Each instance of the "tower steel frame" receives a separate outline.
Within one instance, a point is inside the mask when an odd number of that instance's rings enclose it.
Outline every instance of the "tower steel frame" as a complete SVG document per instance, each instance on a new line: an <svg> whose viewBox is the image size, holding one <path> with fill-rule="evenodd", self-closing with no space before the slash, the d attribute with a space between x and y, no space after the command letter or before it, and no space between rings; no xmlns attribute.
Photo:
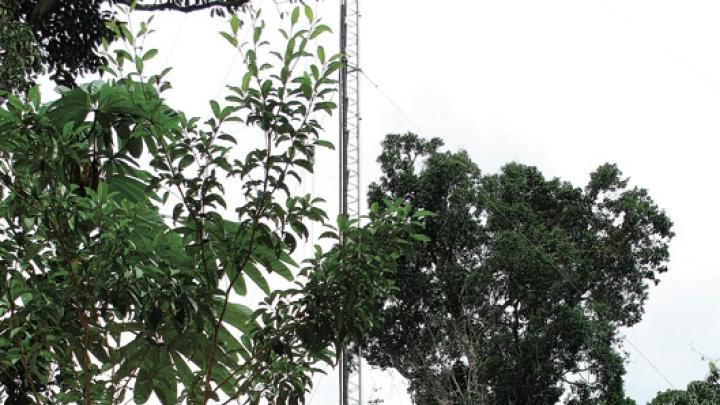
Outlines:
<svg viewBox="0 0 720 405"><path fill-rule="evenodd" d="M340 111L339 132L340 212L350 219L360 219L361 209L360 154L360 102L359 25L359 0L340 0L340 49L344 62L339 74ZM345 348L340 355L339 368L339 405L362 405L362 368L361 347Z"/></svg>

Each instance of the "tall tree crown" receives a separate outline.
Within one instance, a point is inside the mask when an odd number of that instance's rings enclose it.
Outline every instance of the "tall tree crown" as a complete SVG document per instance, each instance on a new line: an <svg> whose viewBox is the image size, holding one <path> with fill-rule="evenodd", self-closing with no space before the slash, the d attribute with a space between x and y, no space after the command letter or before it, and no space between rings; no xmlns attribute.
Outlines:
<svg viewBox="0 0 720 405"><path fill-rule="evenodd" d="M383 322L366 343L370 363L398 369L411 383L411 391L417 403L429 404L446 399L458 404L477 403L553 404L562 397L580 401L594 398L609 404L624 400L622 381L624 370L617 334L618 326L632 326L641 319L649 285L657 282L657 276L667 270L668 242L673 237L671 220L659 209L644 189L631 187L615 165L605 164L592 173L585 189L557 179L546 179L537 168L509 162L496 174L483 175L465 152L442 152L440 139L424 140L413 134L387 135L379 159L384 175L370 187L369 202L399 198L412 202L414 208L435 213L426 219L426 233L432 240L405 259L396 276L399 291L386 305ZM589 382L579 378L591 374Z"/></svg>

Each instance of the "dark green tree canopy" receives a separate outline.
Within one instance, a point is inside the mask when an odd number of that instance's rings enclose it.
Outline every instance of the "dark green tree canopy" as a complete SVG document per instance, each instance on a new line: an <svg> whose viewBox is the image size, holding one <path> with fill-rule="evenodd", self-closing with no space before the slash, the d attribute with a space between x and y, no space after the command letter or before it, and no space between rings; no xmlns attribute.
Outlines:
<svg viewBox="0 0 720 405"><path fill-rule="evenodd" d="M90 72L96 72L105 62L104 58L98 53L98 49L103 40L111 42L116 37L106 24L116 17L112 10L115 4L130 6L139 11L166 11L189 12L208 9L214 14L222 15L227 12L234 12L248 4L250 0L189 0L143 1L121 0L0 0L0 22L3 26L12 25L12 31L6 28L0 30L0 80L9 66L18 64L17 58L23 60L32 55L13 51L13 47L17 47L17 36L28 31L35 37L23 41L24 46L32 49L33 45L40 49L44 66L26 62L21 70L31 79L33 74L48 72L57 83L67 86L73 86L77 76ZM0 90L21 89L27 85L25 78L14 75L14 81L0 81Z"/></svg>
<svg viewBox="0 0 720 405"><path fill-rule="evenodd" d="M48 0L1 0L7 3L7 11L14 22L24 24L32 30L38 45L42 49L46 70L52 73L52 78L60 84L69 85L74 84L74 77L80 74L96 71L104 62L102 57L95 52L103 39L112 40L112 31L105 25L112 17L112 13L101 8L102 2L95 0L60 1Z"/></svg>
<svg viewBox="0 0 720 405"><path fill-rule="evenodd" d="M424 140L412 134L386 136L379 160L384 176L370 187L369 202L400 198L417 208L435 213L426 219L426 232L431 240L404 259L395 277L399 292L385 305L383 321L365 344L368 362L383 367L394 367L411 382L411 393L418 404L450 403L457 404L553 404L563 398L574 403L621 403L624 399L622 378L624 368L617 335L618 327L635 325L641 318L649 284L656 283L658 275L667 270L668 243L672 236L670 219L659 209L644 189L630 187L617 167L606 163L594 172L584 189L558 179L546 179L537 168L514 163L506 164L498 174L483 175L465 152L442 152L440 139Z"/></svg>

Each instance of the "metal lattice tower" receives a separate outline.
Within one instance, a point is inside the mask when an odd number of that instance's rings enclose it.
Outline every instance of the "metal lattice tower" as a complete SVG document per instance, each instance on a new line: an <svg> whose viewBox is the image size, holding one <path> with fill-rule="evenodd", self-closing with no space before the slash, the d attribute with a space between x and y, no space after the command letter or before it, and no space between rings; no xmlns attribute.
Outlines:
<svg viewBox="0 0 720 405"><path fill-rule="evenodd" d="M340 117L339 121L340 131L339 142L340 160L340 211L350 219L359 219L360 215L361 194L360 173L360 150L359 71L359 0L341 0L340 21L340 51L344 56L344 65L340 72ZM348 348L340 355L339 386L340 405L362 405L362 362L360 354L360 348Z"/></svg>
<svg viewBox="0 0 720 405"><path fill-rule="evenodd" d="M340 74L340 107L341 111L340 122L341 146L340 150L342 154L341 158L343 166L343 183L342 187L343 211L350 218L358 218L360 214L360 183L359 138L360 122L359 99L359 40L358 29L359 21L358 0L341 0L341 51L345 56L345 64Z"/></svg>

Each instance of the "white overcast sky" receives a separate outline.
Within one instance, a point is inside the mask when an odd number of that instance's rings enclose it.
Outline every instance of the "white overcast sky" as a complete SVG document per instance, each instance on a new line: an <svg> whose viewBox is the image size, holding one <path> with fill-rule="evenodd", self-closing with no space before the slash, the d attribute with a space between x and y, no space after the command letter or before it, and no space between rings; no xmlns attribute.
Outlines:
<svg viewBox="0 0 720 405"><path fill-rule="evenodd" d="M651 288L644 321L624 333L659 372L632 347L625 346L629 353L626 393L641 404L668 387L660 372L679 388L706 375L707 366L690 346L712 357L720 357L718 242L718 137L720 133L720 3L716 0L446 0L361 0L361 67L419 126L415 127L368 83L362 83L362 177L365 186L380 174L375 161L381 140L386 133L412 131L443 138L450 149L465 149L485 172L493 172L510 160L538 166L547 176L557 176L583 186L590 172L604 162L616 162L634 184L645 188L674 221L676 236L672 243L670 269L659 286ZM157 59L174 67L171 104L199 115L208 113L207 99L216 97L226 79L238 84L243 72L226 43L216 33L227 26L221 18L210 19L206 13L185 17L175 14L156 17L153 45L162 51ZM328 211L336 212L337 157L328 152L320 157L316 173L302 188L328 198ZM366 398L384 398L386 404L408 404L399 376L375 373L366 379ZM334 375L315 380L319 383L310 404L337 404ZM326 22L337 28L338 0L309 1ZM326 138L337 139L337 121L326 120ZM269 15L275 13L274 0L254 0L256 6L262 3ZM336 46L336 38L329 38L329 47Z"/></svg>

